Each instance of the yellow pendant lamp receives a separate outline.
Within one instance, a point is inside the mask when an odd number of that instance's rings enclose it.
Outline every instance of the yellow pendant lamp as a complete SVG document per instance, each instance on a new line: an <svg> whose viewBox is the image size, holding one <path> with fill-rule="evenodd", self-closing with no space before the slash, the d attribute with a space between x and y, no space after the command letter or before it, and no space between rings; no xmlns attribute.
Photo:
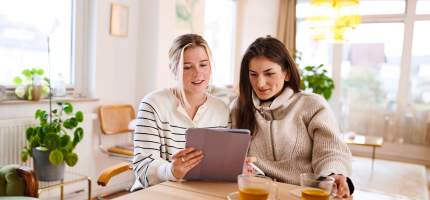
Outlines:
<svg viewBox="0 0 430 200"><path fill-rule="evenodd" d="M336 41L341 41L345 40L345 32L352 29L356 28L361 21L361 18L358 11L358 8L360 0L311 0L311 5L313 9L312 13L314 13L313 15L307 18L307 20L311 25L310 27L313 31L313 40L319 40L332 39Z"/></svg>

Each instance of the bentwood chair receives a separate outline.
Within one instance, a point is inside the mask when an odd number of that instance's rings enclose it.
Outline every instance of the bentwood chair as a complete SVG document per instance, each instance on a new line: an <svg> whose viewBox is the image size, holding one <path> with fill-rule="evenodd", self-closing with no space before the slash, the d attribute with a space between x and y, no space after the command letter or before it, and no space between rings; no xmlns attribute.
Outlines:
<svg viewBox="0 0 430 200"><path fill-rule="evenodd" d="M109 147L105 147L102 143L102 136L107 136L122 134L128 134L132 135L133 128L130 126L135 118L135 113L134 109L131 105L123 104L119 104L117 105L106 105L100 106L99 111L99 118L101 130L102 135L99 133L99 148L105 153L114 158L120 159L126 161L113 166L112 166L102 171L102 172L98 179L97 183L102 186L106 186L111 178L116 175L128 170L131 168L131 162L133 158L133 145L131 141L127 144L120 144L113 146Z"/></svg>

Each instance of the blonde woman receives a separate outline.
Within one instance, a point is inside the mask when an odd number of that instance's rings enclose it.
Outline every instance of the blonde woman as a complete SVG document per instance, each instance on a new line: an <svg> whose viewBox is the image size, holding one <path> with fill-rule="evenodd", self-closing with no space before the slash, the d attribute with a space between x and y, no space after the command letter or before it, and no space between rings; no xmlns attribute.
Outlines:
<svg viewBox="0 0 430 200"><path fill-rule="evenodd" d="M144 97L140 104L137 119L137 123L134 135L134 153L133 168L136 178L132 190L143 188L168 180L176 181L181 179L194 167L200 163L203 158L203 152L192 148L185 148L185 131L189 128L227 128L229 119L229 111L227 105L220 100L207 93L210 80L212 67L211 54L206 41L201 36L194 34L186 34L176 38L169 52L170 68L177 81L177 87L155 91Z"/></svg>

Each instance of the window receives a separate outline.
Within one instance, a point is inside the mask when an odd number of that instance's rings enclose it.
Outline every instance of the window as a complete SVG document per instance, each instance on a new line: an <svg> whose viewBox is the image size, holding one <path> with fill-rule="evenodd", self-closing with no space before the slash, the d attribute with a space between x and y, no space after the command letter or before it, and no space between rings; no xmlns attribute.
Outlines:
<svg viewBox="0 0 430 200"><path fill-rule="evenodd" d="M360 0L359 11L362 17L361 24L354 30L348 33L345 40L341 42L325 41L314 41L306 19L309 15L310 0L299 0L297 4L297 49L301 54L300 66L324 64L331 73L335 83L335 94L330 101L343 131L354 131L362 134L384 136L386 141L403 144L424 145L430 145L430 47L427 43L427 38L430 33L430 0Z"/></svg>
<svg viewBox="0 0 430 200"><path fill-rule="evenodd" d="M416 11L417 14L430 14L430 0L417 0Z"/></svg>
<svg viewBox="0 0 430 200"><path fill-rule="evenodd" d="M21 75L21 70L31 68L42 68L45 72L45 76L50 76L53 82L61 76L68 85L74 85L73 49L74 5L75 1L65 0L40 0L36 1L30 0L11 0L9 1L2 1L0 9L0 84L5 85L13 85L13 77ZM49 38L50 54L48 58L48 36Z"/></svg>
<svg viewBox="0 0 430 200"><path fill-rule="evenodd" d="M405 11L405 0L360 0L359 11L360 15L376 15L395 14L403 14Z"/></svg>
<svg viewBox="0 0 430 200"><path fill-rule="evenodd" d="M234 66L233 54L234 50L234 30L236 7L236 1L230 0L209 0L205 2L205 28L204 35L208 42L212 52L214 63L212 83L216 86L224 86L233 84Z"/></svg>

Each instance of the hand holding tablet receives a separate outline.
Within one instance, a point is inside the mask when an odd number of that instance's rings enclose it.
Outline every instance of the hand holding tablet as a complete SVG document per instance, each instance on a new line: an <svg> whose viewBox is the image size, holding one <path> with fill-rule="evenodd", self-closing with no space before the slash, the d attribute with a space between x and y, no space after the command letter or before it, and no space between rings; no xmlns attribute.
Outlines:
<svg viewBox="0 0 430 200"><path fill-rule="evenodd" d="M172 172L173 176L177 179L181 179L193 168L200 163L203 158L203 153L201 150L197 150L191 147L188 147L176 153L172 158L173 159L172 166Z"/></svg>

